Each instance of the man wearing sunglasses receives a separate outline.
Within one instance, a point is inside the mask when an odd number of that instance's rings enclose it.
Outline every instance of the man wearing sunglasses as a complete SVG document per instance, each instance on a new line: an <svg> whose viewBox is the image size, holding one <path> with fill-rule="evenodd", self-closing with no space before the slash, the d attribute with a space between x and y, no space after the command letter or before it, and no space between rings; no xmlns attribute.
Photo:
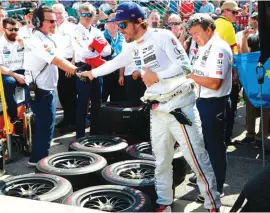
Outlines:
<svg viewBox="0 0 270 213"><path fill-rule="evenodd" d="M46 6L42 5L34 10L32 22L35 27L31 41L32 42L24 42L25 48L24 63L23 67L25 68L25 79L30 91L29 97L31 108L35 115L35 122L34 126L35 132L33 139L33 147L31 156L28 163L31 166L35 166L37 162L49 154L50 144L54 133L56 113L56 96L55 91L59 77L58 72L58 67L64 71L74 75L79 69L67 60L59 56L57 49L57 44L54 40L52 34L54 34L56 30L56 16L52 9Z"/></svg>
<svg viewBox="0 0 270 213"><path fill-rule="evenodd" d="M202 133L200 118L195 103L194 81L186 79L186 74L190 69L190 63L185 51L180 43L177 39L170 31L161 29L148 29L145 19L143 8L137 4L132 2L127 2L119 5L117 9L117 14L114 20L118 24L120 32L124 35L125 39L128 44L116 58L89 72L83 72L80 76L86 76L93 81L93 79L110 73L135 61L137 68L141 73L142 77L147 89L142 100L149 103L151 118L151 136L152 150L156 160L155 178L156 182L156 189L158 197L156 211L161 212L167 212L171 211L171 205L173 201L172 178L172 161L174 153L173 148L175 143L175 139L180 143L183 154L185 158L191 167L196 172L200 189L205 198L205 208L215 212L220 206L219 194L217 193L215 175L209 159L208 153L205 149ZM184 113L185 119L178 118L180 111Z"/></svg>
<svg viewBox="0 0 270 213"><path fill-rule="evenodd" d="M92 68L86 63L86 59L91 59L95 58L99 56L105 57L111 54L111 47L104 37L103 33L98 29L92 26L93 21L96 15L96 9L90 3L86 2L79 6L78 13L79 11L80 20L72 36L72 44L74 49L75 55L75 62L76 66L82 66L87 68L84 70L89 70ZM101 104L101 88L100 79L98 78L92 81L87 80L78 78L76 79L77 97L76 122L76 137L80 138L85 136L85 120L87 113L87 108L89 104L89 98L91 101L91 107L90 111L91 115L91 127L90 134L97 134L98 114ZM95 41L103 43L107 42L107 44L101 52L100 54L94 49L88 49L88 46Z"/></svg>
<svg viewBox="0 0 270 213"><path fill-rule="evenodd" d="M15 95L15 89L17 84L24 85L25 83L23 66L24 50L19 44L16 40L18 33L19 28L18 23L15 19L9 18L5 18L3 22L4 35L0 39L0 65L2 69L2 75L5 93L5 96L8 108L8 114L10 118L11 123L15 126L15 134L20 134L22 129L22 124L18 117L17 106L17 101Z"/></svg>

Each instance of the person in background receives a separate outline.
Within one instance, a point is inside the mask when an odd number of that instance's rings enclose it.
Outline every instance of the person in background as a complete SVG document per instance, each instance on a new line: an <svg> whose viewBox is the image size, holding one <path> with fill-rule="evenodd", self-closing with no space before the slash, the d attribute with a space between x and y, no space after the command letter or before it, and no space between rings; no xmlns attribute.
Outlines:
<svg viewBox="0 0 270 213"><path fill-rule="evenodd" d="M182 23L181 19L178 15L174 14L171 14L168 19L168 24L169 28L173 34L174 34L181 43L184 48L185 39L186 41L187 33L183 26L182 28Z"/></svg>
<svg viewBox="0 0 270 213"><path fill-rule="evenodd" d="M33 34L33 30L34 26L32 24L33 11L30 7L29 9L24 10L24 20L26 21L26 25L20 28L19 32L19 36L25 41L23 42L27 42L25 40L29 39L31 38Z"/></svg>
<svg viewBox="0 0 270 213"><path fill-rule="evenodd" d="M34 11L36 9L38 5L37 6L37 2L33 1L31 2L32 8Z"/></svg>
<svg viewBox="0 0 270 213"><path fill-rule="evenodd" d="M178 6L178 13L182 20L185 21L183 20L188 20L190 16L194 13L194 4L193 0L183 0L185 1L181 1Z"/></svg>
<svg viewBox="0 0 270 213"><path fill-rule="evenodd" d="M96 15L96 10L90 3L86 2L79 6L78 12L80 17L80 21L76 27L72 35L72 43L75 54L75 65L80 67L84 67L88 70L92 68L84 61L87 59L95 58L99 56L105 57L111 55L111 47L109 44L109 42L100 54L95 50L91 50L87 47L95 40L103 42L107 42L102 32L98 29L92 26L92 23ZM78 78L77 76L76 83L77 100L76 115L76 138L80 138L85 136L85 121L89 100L90 97L91 105L90 114L91 118L91 122L90 135L97 134L98 128L98 115L101 104L101 85L100 78L95 79L94 81L90 81L84 78Z"/></svg>
<svg viewBox="0 0 270 213"><path fill-rule="evenodd" d="M59 75L58 84L57 83L58 97L60 102L63 109L63 114L64 112L63 119L57 124L56 124L55 128L59 128L59 133L64 133L71 132L75 130L76 118L76 76L66 73L61 69L58 70ZM71 36L77 26L68 22L66 19L66 13L65 9L63 5L59 3L52 4L52 9L56 16L57 24L57 29L54 35L57 47L59 51L59 56L71 62L74 56L74 52L71 41L72 37Z"/></svg>
<svg viewBox="0 0 270 213"><path fill-rule="evenodd" d="M111 13L115 13L116 11L117 5L118 7L117 0L112 0L110 3L110 9L105 11L105 14L110 15Z"/></svg>
<svg viewBox="0 0 270 213"><path fill-rule="evenodd" d="M6 13L3 7L0 6L0 36L2 36L4 32L3 25L2 27L2 22L6 15Z"/></svg>
<svg viewBox="0 0 270 213"><path fill-rule="evenodd" d="M244 45L246 41L246 40L241 39L243 38L243 33L246 29L250 29L247 31L249 31L248 36L250 36L254 34L258 34L258 14L259 13L255 12L254 13L253 12L249 18L249 24L245 30L240 31L236 33L236 39L239 52L240 53L242 53L243 50L242 47L243 46L242 43L244 40ZM248 50L244 50L244 52L248 52ZM258 50L255 51L259 51L259 48ZM253 50L254 52L254 49Z"/></svg>
<svg viewBox="0 0 270 213"><path fill-rule="evenodd" d="M121 76L123 76L123 74L119 74L124 72L124 68L120 68L120 69L105 76L103 76L102 95L102 103L107 102L108 98L109 97L110 97L110 101L116 102L117 101L124 101L125 99L125 93L124 82L120 81ZM122 50L122 46L124 41L124 37L118 30L118 25L113 20L114 17L115 19L115 13L111 13L109 16L108 20L105 27L106 29L104 32L104 36L111 46L112 50L112 54L109 56L105 57L106 62L107 61L111 60L117 56Z"/></svg>
<svg viewBox="0 0 270 213"><path fill-rule="evenodd" d="M104 12L109 11L111 8L110 0L107 0L103 1L104 2L100 5L99 9L103 11Z"/></svg>
<svg viewBox="0 0 270 213"><path fill-rule="evenodd" d="M199 10L199 13L204 13L213 14L215 12L214 5L211 3L207 1L209 0L201 0L201 6Z"/></svg>
<svg viewBox="0 0 270 213"><path fill-rule="evenodd" d="M256 135L255 126L257 115L257 109L252 105L244 90L244 99L246 103L246 129L247 131L246 136L243 140L239 141L237 141L241 144L250 144L254 142L255 142L254 147L259 149L262 145L261 136L261 126L262 124L260 119L260 126L259 131ZM258 14L259 13L255 12L251 15L250 21L250 25L247 29L242 32L241 51L243 53L260 51L259 33L258 28ZM269 120L270 110L265 108L263 110L263 120L264 134L263 136L265 140L265 142L267 138L269 133L268 134ZM268 148L266 152L270 151Z"/></svg>
<svg viewBox="0 0 270 213"><path fill-rule="evenodd" d="M157 10L153 10L150 14L147 20L147 22L150 28L159 28L160 26L160 15Z"/></svg>
<svg viewBox="0 0 270 213"><path fill-rule="evenodd" d="M215 10L215 13L211 14L211 16L214 20L218 18L221 14L221 8L217 7Z"/></svg>
<svg viewBox="0 0 270 213"><path fill-rule="evenodd" d="M236 2L232 0L229 0L224 2L222 6L221 5L222 14L219 18L215 20L216 27L216 31L222 39L226 41L229 45L231 48L234 55L238 54L238 49L236 39L235 30L232 23L236 22L236 17L241 10L238 6ZM238 78L237 71L234 67L232 70L233 77L232 79L233 81L232 88L227 105L226 116L225 138L225 142L228 146L232 144L231 138L233 133L234 122L235 114L236 116L237 104L239 95L240 87Z"/></svg>
<svg viewBox="0 0 270 213"><path fill-rule="evenodd" d="M11 124L13 124L15 128L15 134L22 135L22 121L18 118L17 103L15 93L16 86L19 85L23 86L25 84L23 64L24 58L24 48L20 46L20 44L15 40L18 35L19 27L18 23L15 19L11 18L6 18L2 20L3 24L4 35L0 37L0 63L3 82L5 93L5 97L8 108L7 107L8 116L9 114Z"/></svg>
<svg viewBox="0 0 270 213"><path fill-rule="evenodd" d="M10 17L14 19L18 22L19 29L20 28L26 25L26 21L24 19L22 15L18 14L14 14Z"/></svg>

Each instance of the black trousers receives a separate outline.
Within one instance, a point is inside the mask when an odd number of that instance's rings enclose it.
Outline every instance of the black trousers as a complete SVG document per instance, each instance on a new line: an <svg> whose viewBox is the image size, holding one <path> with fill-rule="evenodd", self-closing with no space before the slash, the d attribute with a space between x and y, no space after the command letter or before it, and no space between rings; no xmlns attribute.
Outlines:
<svg viewBox="0 0 270 213"><path fill-rule="evenodd" d="M66 72L62 71L64 70L59 69L59 78L57 87L59 100L63 108L64 114L64 123L69 124L75 124L76 122L76 76L72 76L68 78L65 76ZM66 59L70 61L72 60L70 59Z"/></svg>
<svg viewBox="0 0 270 213"><path fill-rule="evenodd" d="M110 97L110 101L114 102L123 101L125 100L125 90L124 86L120 86L118 82L119 76L119 70L116 71L110 74L103 76L102 96L102 103L107 102L109 95Z"/></svg>
<svg viewBox="0 0 270 213"><path fill-rule="evenodd" d="M126 100L131 103L135 103L136 104L141 102L140 98L143 96L146 89L146 87L141 78L134 80L131 75L124 77L124 82L126 93Z"/></svg>

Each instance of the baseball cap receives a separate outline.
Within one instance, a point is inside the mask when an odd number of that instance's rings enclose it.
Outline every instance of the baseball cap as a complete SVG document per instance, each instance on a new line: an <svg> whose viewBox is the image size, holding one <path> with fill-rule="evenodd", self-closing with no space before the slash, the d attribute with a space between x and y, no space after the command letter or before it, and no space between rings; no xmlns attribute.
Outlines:
<svg viewBox="0 0 270 213"><path fill-rule="evenodd" d="M222 6L221 9L222 11L226 9L233 11L236 11L243 10L239 7L238 7L237 3L235 1L229 0L227 1L225 1Z"/></svg>
<svg viewBox="0 0 270 213"><path fill-rule="evenodd" d="M32 8L28 8L26 9L25 9L23 13L25 15L29 15L27 14L33 13L33 9Z"/></svg>
<svg viewBox="0 0 270 213"><path fill-rule="evenodd" d="M124 2L126 3L119 4L116 11L116 16L112 21L132 20L135 20L139 18L145 19L145 12L143 8L139 5L137 3L131 2Z"/></svg>

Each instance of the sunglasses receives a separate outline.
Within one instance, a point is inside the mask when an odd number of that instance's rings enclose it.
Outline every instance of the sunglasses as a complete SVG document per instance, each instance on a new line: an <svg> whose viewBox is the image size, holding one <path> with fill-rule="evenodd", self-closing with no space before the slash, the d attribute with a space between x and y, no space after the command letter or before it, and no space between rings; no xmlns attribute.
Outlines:
<svg viewBox="0 0 270 213"><path fill-rule="evenodd" d="M11 32L13 31L18 32L19 30L19 28L4 28Z"/></svg>
<svg viewBox="0 0 270 213"><path fill-rule="evenodd" d="M178 22L169 22L168 24L169 26L176 25L180 25L182 23Z"/></svg>
<svg viewBox="0 0 270 213"><path fill-rule="evenodd" d="M81 13L81 17L88 17L90 18L94 15L91 13Z"/></svg>
<svg viewBox="0 0 270 213"><path fill-rule="evenodd" d="M51 23L52 24L56 23L56 20L52 19L44 19L44 21L47 21Z"/></svg>
<svg viewBox="0 0 270 213"><path fill-rule="evenodd" d="M234 15L238 15L238 11L227 10L229 11Z"/></svg>
<svg viewBox="0 0 270 213"><path fill-rule="evenodd" d="M124 21L126 22L117 23L118 27L123 30L127 28L127 26L130 21Z"/></svg>

